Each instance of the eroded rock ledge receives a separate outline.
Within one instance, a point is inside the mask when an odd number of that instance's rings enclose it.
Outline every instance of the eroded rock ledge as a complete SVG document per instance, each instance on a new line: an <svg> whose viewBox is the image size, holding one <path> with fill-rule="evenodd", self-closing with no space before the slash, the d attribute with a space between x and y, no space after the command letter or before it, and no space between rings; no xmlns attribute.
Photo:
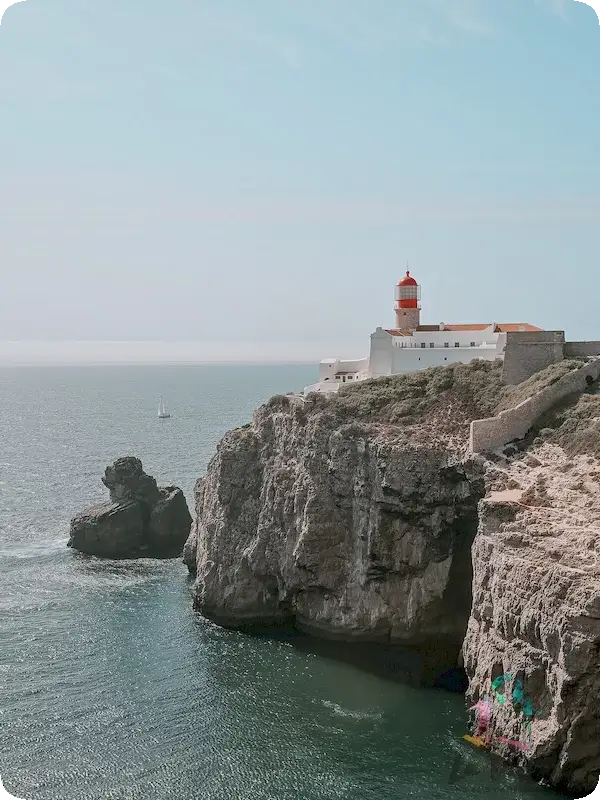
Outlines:
<svg viewBox="0 0 600 800"><path fill-rule="evenodd" d="M68 546L85 553L108 558L135 558L144 557L171 558L180 555L190 531L192 521L183 492L177 487L158 487L155 479L144 472L141 461L133 457L118 458L112 466L107 467L102 481L109 490L110 502L92 507L80 513L72 520Z"/></svg>

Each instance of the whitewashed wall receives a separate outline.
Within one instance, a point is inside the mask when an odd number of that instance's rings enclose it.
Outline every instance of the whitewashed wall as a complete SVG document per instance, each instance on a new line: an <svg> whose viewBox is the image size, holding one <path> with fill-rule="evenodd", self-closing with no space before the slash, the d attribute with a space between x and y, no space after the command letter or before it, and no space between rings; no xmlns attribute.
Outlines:
<svg viewBox="0 0 600 800"><path fill-rule="evenodd" d="M483 331L451 331L415 332L413 338L416 345L419 346L423 342L427 343L427 347L432 342L435 347L444 347L444 343L448 342L450 347L454 347L457 341L461 347L471 347L471 342L475 342L475 346L486 344L494 346L498 338L498 334L494 333L492 325Z"/></svg>
<svg viewBox="0 0 600 800"><path fill-rule="evenodd" d="M327 378L330 380L334 380L336 374L340 372L357 373L366 373L369 369L369 357L365 358L349 360L337 359L325 359L320 362L319 367L319 382L323 381Z"/></svg>
<svg viewBox="0 0 600 800"><path fill-rule="evenodd" d="M371 343L369 363L369 369L371 377L380 377L392 374L393 360L393 353L394 349L393 344L393 337L380 327L371 336Z"/></svg>
<svg viewBox="0 0 600 800"><path fill-rule="evenodd" d="M495 347L479 348L457 348L453 347L447 348L442 347L433 349L416 347L403 349L396 346L393 350L393 374L413 371L435 366L447 366L454 363L468 363L477 358L493 361L500 355Z"/></svg>

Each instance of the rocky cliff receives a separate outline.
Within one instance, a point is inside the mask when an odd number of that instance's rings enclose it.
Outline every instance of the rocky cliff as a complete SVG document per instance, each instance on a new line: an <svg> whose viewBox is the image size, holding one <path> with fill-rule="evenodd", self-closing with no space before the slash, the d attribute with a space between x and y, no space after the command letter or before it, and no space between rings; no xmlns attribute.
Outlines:
<svg viewBox="0 0 600 800"><path fill-rule="evenodd" d="M477 504L485 490L479 465L463 460L471 413L487 408L486 398L476 395L478 373L499 381L499 368L483 364L471 368L459 367L429 376L419 372L408 379L385 379L330 398L313 395L306 402L279 396L257 411L252 424L228 434L220 444L206 475L196 486L197 550L189 541L187 561L197 573L196 604L203 614L227 626L294 621L300 628L327 637L422 644L443 640L453 642L458 655L470 611L471 545L477 528Z"/></svg>
<svg viewBox="0 0 600 800"><path fill-rule="evenodd" d="M577 365L563 361L514 389L501 385L501 364L474 362L368 382L341 390L338 396L276 397L255 413L252 423L225 436L196 490L196 521L183 555L195 577L195 608L225 626L291 623L319 637L393 643L440 652L440 669L449 651L457 662L462 648L473 702L487 694L491 680L509 671L524 679L536 710L530 751L509 751L497 736L507 737L524 723L510 717L508 705L494 716L496 739L492 746L504 755L521 761L532 774L574 791L586 789L597 774L598 745L586 741L585 730L596 730L589 693L595 686L598 587L592 561L581 564L591 552L568 524L560 535L531 533L537 523L515 511L515 491L522 491L533 515L542 513L544 493L533 466L532 441L496 460L468 454L469 423L520 401Z"/></svg>
<svg viewBox="0 0 600 800"><path fill-rule="evenodd" d="M480 504L478 532L473 547L473 604L464 645L465 666L470 679L469 699L476 703L490 693L491 682L505 676L500 703L495 702L495 749L508 759L520 763L534 776L582 797L595 789L600 771L600 522L600 396L593 391L568 400L563 407L548 415L528 439L487 465L491 492ZM520 680L530 704L530 714L523 715L523 697L515 704L507 701ZM526 751L499 741L499 734L512 741L526 741Z"/></svg>
<svg viewBox="0 0 600 800"><path fill-rule="evenodd" d="M329 636L407 642L449 635L460 650L470 606L470 549L477 527L477 503L485 492L481 462L466 457L470 420L491 414L503 394L500 363L474 362L467 366L461 365L373 381L346 388L333 398L312 394L307 400L278 396L256 412L252 423L225 436L196 490L196 523L183 555L191 571L197 572L196 605L205 614L227 625L295 620L301 627Z"/></svg>
<svg viewBox="0 0 600 800"><path fill-rule="evenodd" d="M110 502L92 507L80 513L72 520L68 546L85 553L110 558L173 557L179 556L190 531L192 521L183 492L177 487L158 487L155 479L145 473L139 459L131 457L119 458L112 466L107 467L102 481L109 490Z"/></svg>

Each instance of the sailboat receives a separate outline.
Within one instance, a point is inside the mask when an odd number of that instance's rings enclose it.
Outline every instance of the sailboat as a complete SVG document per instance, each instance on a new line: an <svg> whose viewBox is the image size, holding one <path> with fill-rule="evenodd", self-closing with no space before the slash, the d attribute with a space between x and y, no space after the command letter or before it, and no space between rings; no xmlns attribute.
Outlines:
<svg viewBox="0 0 600 800"><path fill-rule="evenodd" d="M170 418L170 415L166 410L162 396L161 396L158 409L158 418L161 419L165 419Z"/></svg>

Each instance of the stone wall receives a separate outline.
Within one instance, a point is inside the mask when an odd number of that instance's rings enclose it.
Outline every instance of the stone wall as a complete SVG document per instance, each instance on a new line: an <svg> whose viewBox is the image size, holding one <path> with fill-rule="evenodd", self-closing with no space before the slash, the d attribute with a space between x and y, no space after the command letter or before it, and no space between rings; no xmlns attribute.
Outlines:
<svg viewBox="0 0 600 800"><path fill-rule="evenodd" d="M564 331L537 331L535 332L514 332L508 333L505 347L503 373L503 383L510 385L521 383L537 372L565 358L564 348L565 336Z"/></svg>
<svg viewBox="0 0 600 800"><path fill-rule="evenodd" d="M566 342L564 346L564 352L565 358L583 358L600 356L600 341L581 341L577 342Z"/></svg>
<svg viewBox="0 0 600 800"><path fill-rule="evenodd" d="M495 450L513 441L523 438L538 419L558 402L570 394L584 391L588 385L586 379L589 375L595 381L600 375L600 358L564 376L554 384L544 389L515 407L504 411L495 417L472 421L470 432L470 451L477 453Z"/></svg>

